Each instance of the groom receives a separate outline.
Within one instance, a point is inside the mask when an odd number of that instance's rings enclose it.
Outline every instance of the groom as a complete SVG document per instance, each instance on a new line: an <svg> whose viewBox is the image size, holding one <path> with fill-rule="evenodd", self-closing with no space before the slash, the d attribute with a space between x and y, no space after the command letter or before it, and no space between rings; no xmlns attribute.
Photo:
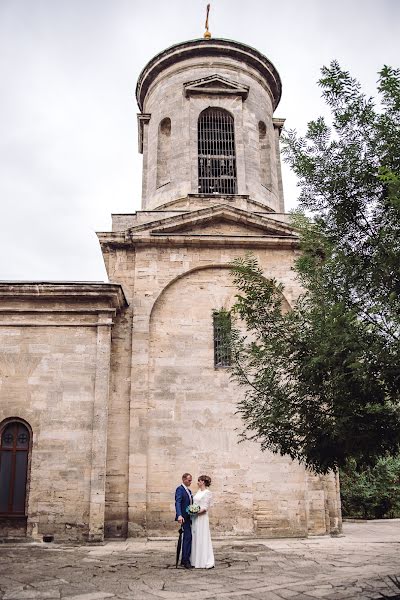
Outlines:
<svg viewBox="0 0 400 600"><path fill-rule="evenodd" d="M191 522L190 517L187 513L186 510L189 505L193 503L193 497L189 488L192 482L192 475L188 473L184 473L182 476L182 484L177 487L175 494L175 501L176 515L175 519L183 528L183 537L182 558L181 565L188 569L192 568L190 562L190 558L192 541Z"/></svg>

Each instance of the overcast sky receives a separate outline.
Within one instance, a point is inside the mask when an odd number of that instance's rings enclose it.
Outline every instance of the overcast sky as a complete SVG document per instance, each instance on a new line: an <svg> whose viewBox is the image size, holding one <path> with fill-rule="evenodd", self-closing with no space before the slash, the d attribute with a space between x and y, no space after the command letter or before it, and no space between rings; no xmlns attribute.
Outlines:
<svg viewBox="0 0 400 600"><path fill-rule="evenodd" d="M107 280L95 231L108 231L111 225L110 213L128 213L140 209L141 157L137 151L135 84L141 69L156 53L178 42L203 36L206 0L0 0L0 188L1 210L0 243L0 279L83 280ZM287 126L303 133L308 121L326 112L316 83L320 68L335 58L358 79L369 94L375 95L376 74L383 64L400 66L400 0L245 0L213 0L209 25L213 36L234 39L251 45L266 55L279 71L283 84L283 96L274 116L285 117ZM297 194L294 177L284 168L286 208L295 207Z"/></svg>

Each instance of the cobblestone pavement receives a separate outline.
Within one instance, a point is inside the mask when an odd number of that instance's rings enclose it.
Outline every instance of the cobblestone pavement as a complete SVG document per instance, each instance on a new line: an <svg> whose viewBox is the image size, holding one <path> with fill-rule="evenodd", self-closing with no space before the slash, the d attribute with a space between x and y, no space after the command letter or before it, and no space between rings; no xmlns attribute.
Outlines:
<svg viewBox="0 0 400 600"><path fill-rule="evenodd" d="M367 599L387 597L400 598L400 589L393 584L397 577L400 586L400 520L345 524L343 537L317 537L306 539L235 539L215 540L216 568L211 570L194 570L175 569L174 561L175 543L170 540L143 540L111 541L102 546L71 546L51 544L0 544L0 600L101 600L105 599L154 600L158 599L233 600L300 600L322 598L329 600L347 598Z"/></svg>

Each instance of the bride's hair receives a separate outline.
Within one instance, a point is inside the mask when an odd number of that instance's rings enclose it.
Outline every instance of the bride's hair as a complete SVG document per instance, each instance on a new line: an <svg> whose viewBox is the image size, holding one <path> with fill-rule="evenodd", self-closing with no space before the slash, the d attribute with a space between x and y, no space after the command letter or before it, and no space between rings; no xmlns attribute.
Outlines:
<svg viewBox="0 0 400 600"><path fill-rule="evenodd" d="M211 483L211 478L209 476L205 475L202 475L198 477L198 480L203 481L206 487L210 487Z"/></svg>

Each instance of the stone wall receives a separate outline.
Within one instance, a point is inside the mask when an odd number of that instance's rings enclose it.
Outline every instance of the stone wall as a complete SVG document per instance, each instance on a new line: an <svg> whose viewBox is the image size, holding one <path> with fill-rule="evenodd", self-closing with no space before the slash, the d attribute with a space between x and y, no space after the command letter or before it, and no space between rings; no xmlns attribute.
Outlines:
<svg viewBox="0 0 400 600"><path fill-rule="evenodd" d="M129 417L129 468L118 459L116 450L108 460L107 491L106 498L110 520L105 524L110 536L118 535L127 528L129 536L162 535L174 532L173 493L183 471L190 471L195 478L203 472L212 477L215 503L211 515L212 529L222 534L252 534L275 536L293 536L326 533L339 526L338 501L334 478L311 477L298 463L267 453L261 453L256 443L237 444L241 423L235 412L238 397L244 392L232 383L226 369L214 368L212 318L213 309L230 308L235 294L227 267L234 258L252 249L263 266L266 275L284 283L287 302L292 304L300 291L291 268L294 255L291 249L270 249L236 248L227 242L225 247L208 247L198 240L197 246L177 246L170 240L170 246L137 246L112 248L112 244L102 247L110 279L121 282L134 309L132 321L132 354L122 345L114 362L112 380L119 381L131 357L131 390L125 389L123 401L120 394L111 392L109 438ZM127 522L117 506L123 506L122 498L127 504ZM229 225L218 234L229 236Z"/></svg>
<svg viewBox="0 0 400 600"><path fill-rule="evenodd" d="M110 361L110 343L111 327L117 310L122 309L126 302L119 286L104 284L28 284L0 284L0 424L6 419L18 418L27 422L32 430L32 437L26 506L28 536L41 539L43 535L53 535L55 540L102 540L104 533L104 501L106 442ZM22 532L10 529L9 520L0 518L0 535L15 535Z"/></svg>

